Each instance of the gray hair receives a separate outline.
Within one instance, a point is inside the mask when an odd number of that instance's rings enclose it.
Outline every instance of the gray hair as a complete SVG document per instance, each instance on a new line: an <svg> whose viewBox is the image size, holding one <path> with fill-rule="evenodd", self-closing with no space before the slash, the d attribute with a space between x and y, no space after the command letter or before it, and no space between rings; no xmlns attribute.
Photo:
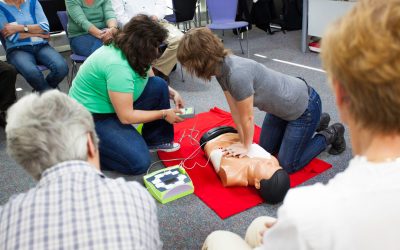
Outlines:
<svg viewBox="0 0 400 250"><path fill-rule="evenodd" d="M56 90L52 90L41 95L35 94L30 94L22 98L8 110L6 133L7 137L7 152L13 158L29 172L34 178L38 180L43 172L47 169L61 162L72 160L87 160L87 137L88 133L91 135L96 149L98 145L98 139L95 130L93 119L91 115L83 106L67 96L67 95Z"/></svg>

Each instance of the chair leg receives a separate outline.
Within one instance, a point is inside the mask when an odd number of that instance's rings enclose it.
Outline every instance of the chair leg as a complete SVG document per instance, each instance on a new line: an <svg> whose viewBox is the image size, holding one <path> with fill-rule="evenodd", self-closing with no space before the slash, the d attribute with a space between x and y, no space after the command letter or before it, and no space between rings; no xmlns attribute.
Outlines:
<svg viewBox="0 0 400 250"><path fill-rule="evenodd" d="M247 56L249 59L249 43L248 34L249 30L247 25L246 28L246 36L247 50Z"/></svg>
<svg viewBox="0 0 400 250"><path fill-rule="evenodd" d="M185 82L183 72L183 68L181 64L180 68L181 72L181 81L184 82Z"/></svg>
<svg viewBox="0 0 400 250"><path fill-rule="evenodd" d="M71 74L69 86L71 89L72 85L72 82L77 72L77 64L74 60L73 63L73 65L71 70Z"/></svg>
<svg viewBox="0 0 400 250"><path fill-rule="evenodd" d="M235 30L237 30L238 36L239 41L241 50L242 52L243 55L244 53L243 48L241 43L241 39L240 36L241 36L238 28Z"/></svg>

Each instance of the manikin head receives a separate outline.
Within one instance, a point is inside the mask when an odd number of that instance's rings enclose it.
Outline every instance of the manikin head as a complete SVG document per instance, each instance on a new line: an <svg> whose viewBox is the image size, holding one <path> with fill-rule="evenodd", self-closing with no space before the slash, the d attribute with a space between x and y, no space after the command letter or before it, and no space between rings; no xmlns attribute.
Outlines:
<svg viewBox="0 0 400 250"><path fill-rule="evenodd" d="M204 150L209 157L224 186L253 186L259 190L260 194L266 202L274 204L282 201L290 187L290 182L288 174L280 167L276 158L272 156L257 144L252 145L247 156L242 158L230 157L223 156L222 149L235 143L239 142L239 136L233 128L229 127L217 127L204 134L200 141L203 146L204 143Z"/></svg>

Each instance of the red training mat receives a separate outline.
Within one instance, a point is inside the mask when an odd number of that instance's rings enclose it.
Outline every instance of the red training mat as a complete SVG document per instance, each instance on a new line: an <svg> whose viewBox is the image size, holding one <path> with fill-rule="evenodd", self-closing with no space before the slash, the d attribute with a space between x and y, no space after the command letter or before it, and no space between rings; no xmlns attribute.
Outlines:
<svg viewBox="0 0 400 250"><path fill-rule="evenodd" d="M257 190L253 187L223 187L221 182L210 162L205 167L193 166L197 163L204 166L207 162L207 158L201 148L193 159L185 161L185 168L195 168L186 170L192 180L195 188L194 192L202 201L219 215L223 219L244 211L263 202L262 198L258 195ZM160 160L166 160L178 158L185 158L199 148L199 144L194 142L188 137L191 133L190 129L195 128L200 133L192 133L193 137L197 135L196 141L199 141L202 135L209 130L216 127L225 125L230 126L235 126L230 113L215 107L208 112L202 113L191 119L187 119L183 122L175 124L175 141L178 142L184 136L180 142L181 146L180 150L172 153L158 152ZM301 170L295 173L290 175L291 187L296 186L325 171L333 166L319 159L315 159ZM258 143L261 130L258 126L255 126L254 142ZM178 164L182 161L168 161L163 163L167 166L173 166Z"/></svg>

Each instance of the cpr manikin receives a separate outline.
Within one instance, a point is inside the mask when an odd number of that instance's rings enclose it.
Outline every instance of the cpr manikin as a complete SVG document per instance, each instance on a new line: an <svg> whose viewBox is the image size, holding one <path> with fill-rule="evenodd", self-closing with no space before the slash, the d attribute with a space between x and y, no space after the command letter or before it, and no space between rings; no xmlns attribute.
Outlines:
<svg viewBox="0 0 400 250"><path fill-rule="evenodd" d="M241 158L224 156L223 149L235 143L239 143L239 136L234 128L225 126L212 129L203 135L201 139L201 143L206 154L210 159L215 170L219 176L224 187L235 186L253 186L260 191L260 194L267 203L277 203L283 200L290 186L289 175L280 167L276 158L270 154L257 144L253 143L246 157Z"/></svg>

